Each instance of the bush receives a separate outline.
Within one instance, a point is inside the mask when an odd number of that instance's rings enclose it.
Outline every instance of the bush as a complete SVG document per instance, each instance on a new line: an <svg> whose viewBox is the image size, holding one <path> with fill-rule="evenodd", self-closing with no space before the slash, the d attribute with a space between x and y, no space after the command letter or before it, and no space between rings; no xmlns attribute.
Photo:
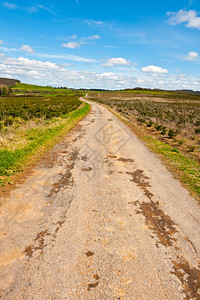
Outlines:
<svg viewBox="0 0 200 300"><path fill-rule="evenodd" d="M166 134L167 130L167 129L164 125L162 128L161 134L164 135Z"/></svg>
<svg viewBox="0 0 200 300"><path fill-rule="evenodd" d="M185 140L177 140L177 141L180 146L183 145L184 141Z"/></svg>
<svg viewBox="0 0 200 300"><path fill-rule="evenodd" d="M0 88L0 96L5 96L3 97L8 96L9 96L9 95L11 92L11 88L10 88L7 86L1 85Z"/></svg>
<svg viewBox="0 0 200 300"><path fill-rule="evenodd" d="M198 134L200 133L200 128L195 128L195 133Z"/></svg>
<svg viewBox="0 0 200 300"><path fill-rule="evenodd" d="M194 152L196 148L195 146L189 146L188 149L189 152Z"/></svg>
<svg viewBox="0 0 200 300"><path fill-rule="evenodd" d="M171 148L173 149L170 151L177 153L179 153L179 150L175 148Z"/></svg>
<svg viewBox="0 0 200 300"><path fill-rule="evenodd" d="M163 127L163 126L157 123L158 124L154 124L156 125L154 126L157 131L161 131Z"/></svg>
<svg viewBox="0 0 200 300"><path fill-rule="evenodd" d="M147 127L152 127L153 123L154 124L151 120L147 123Z"/></svg>
<svg viewBox="0 0 200 300"><path fill-rule="evenodd" d="M168 134L169 138L171 139L176 136L176 132L172 129L169 129Z"/></svg>
<svg viewBox="0 0 200 300"><path fill-rule="evenodd" d="M11 126L14 122L14 120L12 116L9 116L5 119L4 124L6 126Z"/></svg>

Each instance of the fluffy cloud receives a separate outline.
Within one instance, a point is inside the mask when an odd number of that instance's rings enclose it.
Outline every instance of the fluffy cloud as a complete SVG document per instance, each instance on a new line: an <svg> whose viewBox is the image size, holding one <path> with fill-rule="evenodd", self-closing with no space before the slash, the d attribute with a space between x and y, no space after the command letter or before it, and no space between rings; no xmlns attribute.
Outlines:
<svg viewBox="0 0 200 300"><path fill-rule="evenodd" d="M170 16L169 20L169 24L171 25L175 25L183 23L186 23L186 27L191 28L195 28L200 30L200 17L197 16L197 12L194 10L184 10L182 9L177 12L169 12L166 14Z"/></svg>
<svg viewBox="0 0 200 300"><path fill-rule="evenodd" d="M89 36L88 39L91 40L101 39L102 38L98 35L92 35L94 36Z"/></svg>
<svg viewBox="0 0 200 300"><path fill-rule="evenodd" d="M80 44L76 42L69 42L67 43L62 43L62 47L71 48L69 49L74 49L80 47Z"/></svg>
<svg viewBox="0 0 200 300"><path fill-rule="evenodd" d="M118 58L110 58L103 64L101 65L108 67L113 67L115 65L122 65L129 66L130 64L130 62L124 58L120 58L122 57Z"/></svg>
<svg viewBox="0 0 200 300"><path fill-rule="evenodd" d="M76 88L93 88L116 89L130 88L138 86L154 88L173 89L191 89L198 90L200 85L200 79L193 76L186 76L180 73L173 75L159 74L159 76L149 76L149 74L138 70L134 73L121 74L117 74L113 72L109 72L99 73L101 72L77 71L69 70L65 67L49 61L45 61L31 60L24 57L15 58L6 56L0 54L0 77L12 78L17 78L23 82L42 85L65 86Z"/></svg>
<svg viewBox="0 0 200 300"><path fill-rule="evenodd" d="M151 73L164 74L168 73L168 70L164 68L152 65L148 65L150 66L144 67L141 69L143 72Z"/></svg>
<svg viewBox="0 0 200 300"><path fill-rule="evenodd" d="M198 60L199 56L197 52L192 51L190 52L189 52L187 56L186 55L185 60L193 61Z"/></svg>
<svg viewBox="0 0 200 300"><path fill-rule="evenodd" d="M21 50L31 53L34 53L34 51L30 45L22 45Z"/></svg>
<svg viewBox="0 0 200 300"><path fill-rule="evenodd" d="M8 58L4 61L4 65L7 65L8 69L9 68L12 66L16 67L16 69L22 68L23 69L28 69L32 70L35 69L39 71L42 70L65 70L61 68L55 63L53 63L48 61L44 62L36 60L31 60L27 58L21 57L17 58Z"/></svg>
<svg viewBox="0 0 200 300"><path fill-rule="evenodd" d="M0 45L3 45L4 43L4 41L2 40L0 40Z"/></svg>

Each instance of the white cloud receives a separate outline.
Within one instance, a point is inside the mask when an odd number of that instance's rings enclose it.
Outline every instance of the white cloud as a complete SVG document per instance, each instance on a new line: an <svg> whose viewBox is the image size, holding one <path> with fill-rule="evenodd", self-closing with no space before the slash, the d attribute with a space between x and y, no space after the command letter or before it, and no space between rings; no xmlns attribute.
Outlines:
<svg viewBox="0 0 200 300"><path fill-rule="evenodd" d="M197 12L194 10L184 10L182 9L177 12L169 12L166 14L170 16L169 20L169 24L171 25L175 25L183 23L186 23L186 27L191 28L195 28L200 30L200 17L197 16Z"/></svg>
<svg viewBox="0 0 200 300"><path fill-rule="evenodd" d="M148 65L150 66L144 67L141 69L143 72L151 73L164 74L168 73L168 70L164 68L152 65Z"/></svg>
<svg viewBox="0 0 200 300"><path fill-rule="evenodd" d="M102 38L98 35L92 35L94 36L89 36L88 39L91 40L101 39Z"/></svg>
<svg viewBox="0 0 200 300"><path fill-rule="evenodd" d="M4 63L4 64L8 66L12 66L12 65L16 67L17 68L22 67L20 68L30 69L45 70L43 69L52 70L63 70L55 63L53 63L48 61L44 62L36 60L31 60L27 58L21 57L17 58L7 58Z"/></svg>
<svg viewBox="0 0 200 300"><path fill-rule="evenodd" d="M188 55L183 59L187 60L192 61L198 60L199 56L197 52L192 51L188 53Z"/></svg>
<svg viewBox="0 0 200 300"><path fill-rule="evenodd" d="M75 64L67 63L62 63L64 64L60 64L66 67L73 67L74 65Z"/></svg>
<svg viewBox="0 0 200 300"><path fill-rule="evenodd" d="M69 42L67 43L62 43L62 47L71 48L69 49L74 49L80 47L80 44L76 42Z"/></svg>
<svg viewBox="0 0 200 300"><path fill-rule="evenodd" d="M48 12L54 15L56 15L56 13L48 7L40 4L38 4L37 3L36 8L47 11Z"/></svg>
<svg viewBox="0 0 200 300"><path fill-rule="evenodd" d="M0 40L0 45L3 45L4 43L4 41L2 40Z"/></svg>
<svg viewBox="0 0 200 300"><path fill-rule="evenodd" d="M22 45L21 50L31 53L35 53L34 52L33 48L29 45Z"/></svg>
<svg viewBox="0 0 200 300"><path fill-rule="evenodd" d="M88 19L90 20L85 20L85 21L89 26L94 27L99 27L101 28L106 27L111 30L112 28L111 24L109 22L105 22L98 20L94 20Z"/></svg>
<svg viewBox="0 0 200 300"><path fill-rule="evenodd" d="M42 4L37 4L34 6L26 7L22 7L12 3L6 2L2 2L3 6L11 10L22 10L26 11L30 13L35 13L39 11L40 10L44 10L49 12L50 13L55 15L55 12L46 6L40 5Z"/></svg>
<svg viewBox="0 0 200 300"><path fill-rule="evenodd" d="M77 35L75 34L71 36L68 38L75 39L77 38Z"/></svg>
<svg viewBox="0 0 200 300"><path fill-rule="evenodd" d="M49 54L41 53L37 53L37 57L45 58L50 59L48 58L53 59L65 59L79 62L92 63L97 63L98 61L94 59L90 58L82 57L74 55L64 54L66 55ZM0 48L1 50L1 46Z"/></svg>
<svg viewBox="0 0 200 300"><path fill-rule="evenodd" d="M183 74L178 73L174 75L168 74L168 76L160 73L158 77L154 76L149 76L149 74L138 70L133 75L132 73L122 74L111 72L100 73L90 71L78 71L68 70L66 66L64 67L53 62L47 61L30 60L30 59L23 57L16 58L3 56L0 55L0 77L12 78L16 78L26 83L43 85L66 86L76 88L95 88L114 89L133 88L137 86L152 88L175 89L191 89L198 90L200 85L200 78L193 76L186 76Z"/></svg>
<svg viewBox="0 0 200 300"><path fill-rule="evenodd" d="M15 51L13 52L18 51L20 50L16 48L11 48L0 46L0 50L7 52L10 52Z"/></svg>
<svg viewBox="0 0 200 300"><path fill-rule="evenodd" d="M115 65L122 65L129 66L130 64L130 62L124 58L120 58L122 57L118 58L110 58L103 64L102 65L107 67L111 67Z"/></svg>
<svg viewBox="0 0 200 300"><path fill-rule="evenodd" d="M107 45L109 46L103 46L106 48L118 48L118 46L111 46Z"/></svg>
<svg viewBox="0 0 200 300"><path fill-rule="evenodd" d="M1 3L4 4L2 5L11 10L13 9L17 9L19 7L15 4L12 3L6 2Z"/></svg>
<svg viewBox="0 0 200 300"><path fill-rule="evenodd" d="M102 27L106 25L106 23L101 21L91 20L86 20L86 23L90 26L95 26Z"/></svg>

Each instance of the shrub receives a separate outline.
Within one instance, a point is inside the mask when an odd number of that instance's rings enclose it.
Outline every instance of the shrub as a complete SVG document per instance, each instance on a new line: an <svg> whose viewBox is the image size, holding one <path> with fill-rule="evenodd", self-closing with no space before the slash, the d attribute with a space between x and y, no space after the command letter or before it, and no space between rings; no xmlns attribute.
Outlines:
<svg viewBox="0 0 200 300"><path fill-rule="evenodd" d="M161 131L163 127L163 126L159 124L155 124L155 126L154 126L157 131Z"/></svg>
<svg viewBox="0 0 200 300"><path fill-rule="evenodd" d="M189 152L194 152L196 148L195 146L189 146L188 149Z"/></svg>
<svg viewBox="0 0 200 300"><path fill-rule="evenodd" d="M172 139L175 135L176 137L176 133L173 129L169 129L168 134L169 138Z"/></svg>
<svg viewBox="0 0 200 300"><path fill-rule="evenodd" d="M147 123L147 127L152 127L153 123L154 124L151 120Z"/></svg>
<svg viewBox="0 0 200 300"><path fill-rule="evenodd" d="M173 149L170 151L177 153L179 153L179 150L175 148L171 148Z"/></svg>
<svg viewBox="0 0 200 300"><path fill-rule="evenodd" d="M167 130L167 129L164 125L162 128L161 134L164 135L166 134Z"/></svg>
<svg viewBox="0 0 200 300"><path fill-rule="evenodd" d="M184 142L184 140L177 140L178 144L181 146Z"/></svg>
<svg viewBox="0 0 200 300"><path fill-rule="evenodd" d="M11 88L7 87L9 86L1 85L0 88L0 96L5 96L3 97L8 96L9 96L9 95L11 92Z"/></svg>
<svg viewBox="0 0 200 300"><path fill-rule="evenodd" d="M198 134L200 133L200 128L195 128L195 133Z"/></svg>

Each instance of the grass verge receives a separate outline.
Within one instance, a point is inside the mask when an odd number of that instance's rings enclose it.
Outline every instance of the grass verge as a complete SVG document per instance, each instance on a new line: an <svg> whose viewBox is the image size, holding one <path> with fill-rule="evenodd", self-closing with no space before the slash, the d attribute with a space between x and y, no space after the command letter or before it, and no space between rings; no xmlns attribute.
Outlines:
<svg viewBox="0 0 200 300"><path fill-rule="evenodd" d="M32 129L27 132L27 138L29 142L23 147L18 149L13 150L3 149L0 150L0 186L5 186L6 183L12 183L13 175L18 172L23 171L27 166L31 166L43 156L45 152L55 145L56 143L77 125L79 121L83 119L90 111L90 105L84 102L79 108L61 117L62 122L58 123L58 125L51 128L42 128Z"/></svg>
<svg viewBox="0 0 200 300"><path fill-rule="evenodd" d="M192 192L193 196L197 196L198 200L200 200L200 165L195 161L191 159L179 152L179 150L170 146L163 142L155 138L150 136L145 136L144 139L149 147L156 153L160 154L165 161L177 174L186 187Z"/></svg>

